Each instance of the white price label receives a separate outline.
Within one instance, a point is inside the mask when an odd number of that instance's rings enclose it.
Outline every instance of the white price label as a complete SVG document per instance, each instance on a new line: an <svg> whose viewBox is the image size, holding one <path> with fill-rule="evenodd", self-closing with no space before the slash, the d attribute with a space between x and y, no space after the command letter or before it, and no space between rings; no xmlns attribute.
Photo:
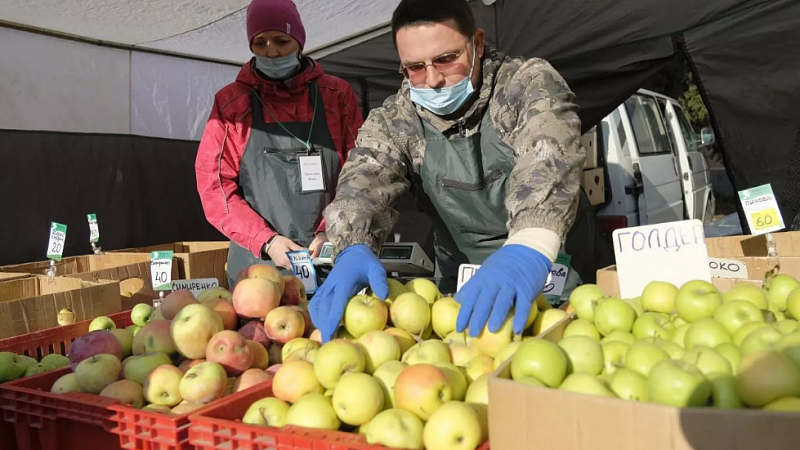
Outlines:
<svg viewBox="0 0 800 450"><path fill-rule="evenodd" d="M623 298L633 298L640 296L646 285L652 281L664 281L680 286L689 281L696 280L711 281L703 224L697 219L684 221L670 222L615 230L612 235L619 279L620 291Z"/></svg>
<svg viewBox="0 0 800 450"><path fill-rule="evenodd" d="M67 226L56 222L51 222L50 232L47 250L47 257L50 259L60 261L62 258L66 236Z"/></svg>
<svg viewBox="0 0 800 450"><path fill-rule="evenodd" d="M99 229L97 221L95 214L88 214L87 217L89 226L90 234L90 243L97 243L99 240Z"/></svg>
<svg viewBox="0 0 800 450"><path fill-rule="evenodd" d="M293 274L302 281L307 293L313 294L317 288L317 282L316 273L310 254L307 250L301 250L297 251L285 252L292 266Z"/></svg>
<svg viewBox="0 0 800 450"><path fill-rule="evenodd" d="M712 278L746 279L748 278L748 269L746 263L738 260L717 258L709 257L709 267Z"/></svg>
<svg viewBox="0 0 800 450"><path fill-rule="evenodd" d="M760 186L740 191L738 194L746 216L751 233L751 235L760 235L784 229L785 225L770 183Z"/></svg>
<svg viewBox="0 0 800 450"><path fill-rule="evenodd" d="M460 291L464 284L471 279L480 267L480 265L468 264L463 264L459 266L457 282L457 291Z"/></svg>
<svg viewBox="0 0 800 450"><path fill-rule="evenodd" d="M552 266L549 274L546 280L542 293L546 295L552 295L559 296L563 294L564 289L569 271L569 266L571 258L567 255L563 254L559 254L555 262Z"/></svg>
<svg viewBox="0 0 800 450"><path fill-rule="evenodd" d="M202 292L208 289L219 286L219 282L217 278L205 278L201 279L175 280L171 281L171 291L184 290L189 290L197 297Z"/></svg>
<svg viewBox="0 0 800 450"><path fill-rule="evenodd" d="M154 290L171 290L172 286L172 269L173 251L153 251L151 254L151 282Z"/></svg>
<svg viewBox="0 0 800 450"><path fill-rule="evenodd" d="M323 173L323 167L321 155L314 155L312 156L300 156L299 160L301 176L301 188L303 192L308 192L321 191L325 190L325 185Z"/></svg>

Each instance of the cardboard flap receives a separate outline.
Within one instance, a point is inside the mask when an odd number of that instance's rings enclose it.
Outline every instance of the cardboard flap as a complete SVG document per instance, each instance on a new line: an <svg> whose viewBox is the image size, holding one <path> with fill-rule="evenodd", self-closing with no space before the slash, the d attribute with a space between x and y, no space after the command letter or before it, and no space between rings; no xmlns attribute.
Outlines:
<svg viewBox="0 0 800 450"><path fill-rule="evenodd" d="M734 258L747 257L767 257L767 251L766 235L752 236L747 235L743 236L735 236L706 239L706 244L709 256L718 257ZM773 234L773 239L779 256L800 256L800 232L783 232Z"/></svg>
<svg viewBox="0 0 800 450"><path fill-rule="evenodd" d="M28 273L38 275L45 275L50 266L50 260L42 261L12 265L8 265L0 267L0 272L23 273ZM80 272L79 262L80 257L69 257L55 262L57 276L69 275Z"/></svg>

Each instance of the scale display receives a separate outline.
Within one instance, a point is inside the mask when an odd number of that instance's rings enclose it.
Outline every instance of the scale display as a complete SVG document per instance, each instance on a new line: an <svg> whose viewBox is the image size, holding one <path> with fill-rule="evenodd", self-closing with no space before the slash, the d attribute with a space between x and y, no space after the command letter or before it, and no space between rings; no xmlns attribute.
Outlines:
<svg viewBox="0 0 800 450"><path fill-rule="evenodd" d="M383 247L380 252L379 259L384 260L397 260L410 259L412 258L413 246Z"/></svg>

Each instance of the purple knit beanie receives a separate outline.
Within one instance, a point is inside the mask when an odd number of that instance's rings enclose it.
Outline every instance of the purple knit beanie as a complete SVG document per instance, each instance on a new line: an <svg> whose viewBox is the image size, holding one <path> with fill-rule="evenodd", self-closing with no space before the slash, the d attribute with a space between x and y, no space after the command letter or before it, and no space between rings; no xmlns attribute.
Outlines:
<svg viewBox="0 0 800 450"><path fill-rule="evenodd" d="M292 0L252 0L247 9L247 14L246 18L247 28L248 42L252 43L253 38L257 35L265 31L271 31L276 30L287 34L299 42L301 48L304 47L306 35L299 13L296 6Z"/></svg>

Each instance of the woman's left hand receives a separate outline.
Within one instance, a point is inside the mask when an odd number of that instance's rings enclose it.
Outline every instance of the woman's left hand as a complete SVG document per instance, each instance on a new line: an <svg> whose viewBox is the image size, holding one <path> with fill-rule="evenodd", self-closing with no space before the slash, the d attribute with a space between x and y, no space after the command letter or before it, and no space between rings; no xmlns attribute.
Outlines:
<svg viewBox="0 0 800 450"><path fill-rule="evenodd" d="M328 243L326 233L323 232L316 235L316 236L309 246L309 251L312 258L315 258L319 256L322 248L327 241Z"/></svg>

